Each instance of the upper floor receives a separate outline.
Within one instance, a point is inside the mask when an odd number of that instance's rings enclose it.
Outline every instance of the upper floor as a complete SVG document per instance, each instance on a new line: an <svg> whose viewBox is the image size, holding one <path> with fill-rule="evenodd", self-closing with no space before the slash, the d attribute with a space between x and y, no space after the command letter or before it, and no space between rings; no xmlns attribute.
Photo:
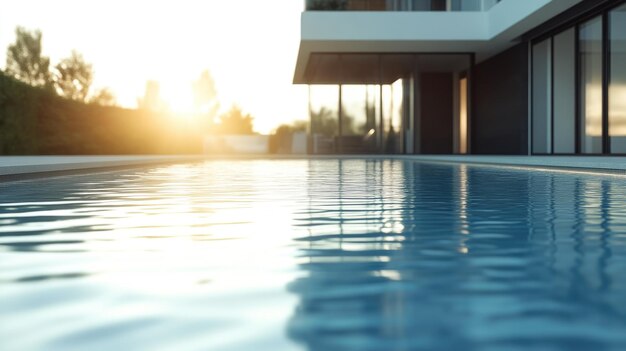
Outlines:
<svg viewBox="0 0 626 351"><path fill-rule="evenodd" d="M306 0L306 10L309 11L467 11L476 12L487 11L502 0Z"/></svg>
<svg viewBox="0 0 626 351"><path fill-rule="evenodd" d="M512 46L527 32L576 5L586 0L306 0L306 10L301 15L301 39L294 79L294 83L306 83L305 74L312 54L336 53L474 53L477 63Z"/></svg>

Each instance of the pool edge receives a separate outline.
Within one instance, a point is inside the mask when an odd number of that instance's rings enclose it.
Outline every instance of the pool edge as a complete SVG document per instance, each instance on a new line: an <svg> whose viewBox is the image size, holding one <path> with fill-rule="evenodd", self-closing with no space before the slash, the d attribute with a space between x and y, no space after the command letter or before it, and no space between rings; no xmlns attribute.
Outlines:
<svg viewBox="0 0 626 351"><path fill-rule="evenodd" d="M559 170L592 173L626 175L626 157L614 156L509 156L487 155L393 155L372 154L368 155L157 155L146 155L124 156L109 155L87 156L0 156L0 182L68 175L78 173L95 172L162 164L197 162L207 160L348 160L354 159L377 160L405 160L435 163L462 164L481 166L512 167L519 167L552 170Z"/></svg>

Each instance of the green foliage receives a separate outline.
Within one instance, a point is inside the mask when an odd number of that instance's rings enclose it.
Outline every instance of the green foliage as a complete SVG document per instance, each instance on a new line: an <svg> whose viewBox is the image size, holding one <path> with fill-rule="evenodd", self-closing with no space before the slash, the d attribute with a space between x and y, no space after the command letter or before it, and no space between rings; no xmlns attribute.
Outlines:
<svg viewBox="0 0 626 351"><path fill-rule="evenodd" d="M216 104L217 96L217 92L214 81L208 70L204 70L201 74L198 80L193 83L194 104L197 110L200 111L206 112L211 106Z"/></svg>
<svg viewBox="0 0 626 351"><path fill-rule="evenodd" d="M50 58L42 56L42 34L40 30L30 31L22 27L17 27L15 32L16 34L16 41L8 47L6 55L6 64L5 73L13 77L30 85L39 87L50 86L51 80L49 70Z"/></svg>
<svg viewBox="0 0 626 351"><path fill-rule="evenodd" d="M311 134L319 134L331 137L338 133L338 118L334 112L324 107L322 107L319 111L311 112Z"/></svg>
<svg viewBox="0 0 626 351"><path fill-rule="evenodd" d="M93 77L92 68L77 51L56 65L54 77L49 72L50 59L42 56L41 42L42 36L40 31L30 32L20 26L16 30L16 42L8 47L5 73L0 70L0 155L69 154L152 154L197 153L201 151L202 142L198 127L174 121L161 111L167 108L160 99L158 82L148 82L144 102L148 108L144 110L129 110L115 107L115 96L107 89L98 90L86 103Z"/></svg>
<svg viewBox="0 0 626 351"><path fill-rule="evenodd" d="M104 106L111 106L109 107L117 106L117 101L115 96L111 90L107 88L104 88L97 90L89 100L89 103Z"/></svg>
<svg viewBox="0 0 626 351"><path fill-rule="evenodd" d="M0 155L59 154L69 155L86 154L161 154L196 153L201 151L201 137L194 126L187 126L177 121L172 121L168 116L149 112L87 104L62 98L48 90L32 87L0 73Z"/></svg>
<svg viewBox="0 0 626 351"><path fill-rule="evenodd" d="M53 78L55 89L60 96L73 100L85 102L91 85L93 80L93 72L92 65L87 63L81 54L73 50L70 57L61 60L55 67L54 78Z"/></svg>
<svg viewBox="0 0 626 351"><path fill-rule="evenodd" d="M200 124L199 128L204 131L209 132L214 128L214 122L220 106L217 96L217 91L214 80L209 71L205 69L201 74L198 80L193 82L192 88L193 92L196 117L200 120Z"/></svg>
<svg viewBox="0 0 626 351"><path fill-rule="evenodd" d="M291 124L283 124L278 127L270 137L270 153L290 153L293 139L293 134L297 132L306 132L309 123L306 121L295 121Z"/></svg>
<svg viewBox="0 0 626 351"><path fill-rule="evenodd" d="M37 108L36 102L48 93L40 89L31 87L14 79L6 77L4 74L0 74L0 154L35 154L38 147L38 140L34 138L36 128Z"/></svg>
<svg viewBox="0 0 626 351"><path fill-rule="evenodd" d="M319 111L311 111L311 134L320 134L329 137L336 136L339 132L337 112L331 110L325 107L321 107ZM342 118L342 127L344 135L357 134L365 133L369 130L365 124L355 126L355 118L351 115L347 113L344 107Z"/></svg>
<svg viewBox="0 0 626 351"><path fill-rule="evenodd" d="M232 106L228 112L220 116L219 123L214 126L214 129L217 134L229 135L250 134L254 134L253 127L253 117L248 114L243 114L240 108L236 106Z"/></svg>
<svg viewBox="0 0 626 351"><path fill-rule="evenodd" d="M138 99L138 108L142 110L154 112L164 112L168 110L166 103L161 99L160 94L160 84L156 81L150 80L146 82L146 86L145 90L144 97Z"/></svg>

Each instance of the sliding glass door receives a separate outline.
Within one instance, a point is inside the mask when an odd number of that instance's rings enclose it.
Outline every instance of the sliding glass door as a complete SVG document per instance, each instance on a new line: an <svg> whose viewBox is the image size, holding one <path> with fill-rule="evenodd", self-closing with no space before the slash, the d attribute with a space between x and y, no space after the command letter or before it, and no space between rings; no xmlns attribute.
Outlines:
<svg viewBox="0 0 626 351"><path fill-rule="evenodd" d="M626 3L617 6L604 8L594 17L586 17L585 20L558 32L550 33L534 41L532 47L532 107L532 154L626 154Z"/></svg>
<svg viewBox="0 0 626 351"><path fill-rule="evenodd" d="M551 93L552 64L551 49L551 39L547 39L533 46L532 63L533 67L532 84L533 89L532 100L532 113L533 117L532 122L532 152L536 154L547 154L552 153L551 143L552 135L552 127L551 104L552 100Z"/></svg>
<svg viewBox="0 0 626 351"><path fill-rule="evenodd" d="M553 152L556 154L572 154L576 152L576 86L575 82L576 70L576 34L575 27L553 36L553 55L554 59L553 76L553 105L552 109L554 122L553 133Z"/></svg>
<svg viewBox="0 0 626 351"><path fill-rule="evenodd" d="M580 147L581 153L590 154L599 154L603 152L602 143L603 83L602 40L602 17L599 16L581 25L579 31L580 93Z"/></svg>
<svg viewBox="0 0 626 351"><path fill-rule="evenodd" d="M610 11L609 18L610 67L609 88L609 129L610 147L611 153L626 154L626 4Z"/></svg>

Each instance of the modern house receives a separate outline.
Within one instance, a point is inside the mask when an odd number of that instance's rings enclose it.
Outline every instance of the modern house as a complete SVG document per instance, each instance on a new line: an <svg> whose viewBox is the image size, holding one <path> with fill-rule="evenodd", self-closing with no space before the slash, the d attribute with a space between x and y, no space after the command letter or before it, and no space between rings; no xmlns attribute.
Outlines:
<svg viewBox="0 0 626 351"><path fill-rule="evenodd" d="M310 89L311 132L314 137L313 152L375 152L417 154L626 154L626 0L307 0L301 23L301 39L294 79L294 84L308 84Z"/></svg>

